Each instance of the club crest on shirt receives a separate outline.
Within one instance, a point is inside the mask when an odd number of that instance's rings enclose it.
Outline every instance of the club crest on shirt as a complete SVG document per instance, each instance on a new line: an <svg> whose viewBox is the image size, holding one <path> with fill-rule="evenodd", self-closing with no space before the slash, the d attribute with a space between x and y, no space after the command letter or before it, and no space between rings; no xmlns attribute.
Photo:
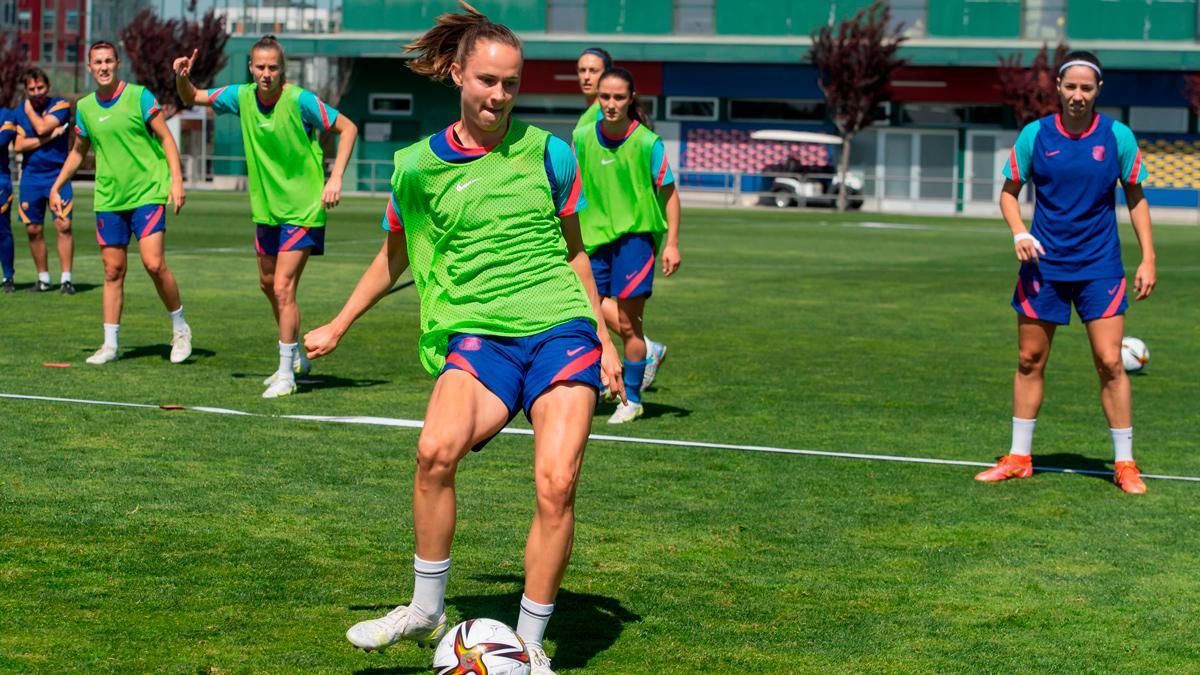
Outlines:
<svg viewBox="0 0 1200 675"><path fill-rule="evenodd" d="M463 351L477 351L481 349L482 344L480 338L472 336L471 337L467 337L462 340L459 345L459 349Z"/></svg>
<svg viewBox="0 0 1200 675"><path fill-rule="evenodd" d="M1101 145L1097 145L1092 147L1092 156L1095 161L1104 161L1106 156L1105 146Z"/></svg>

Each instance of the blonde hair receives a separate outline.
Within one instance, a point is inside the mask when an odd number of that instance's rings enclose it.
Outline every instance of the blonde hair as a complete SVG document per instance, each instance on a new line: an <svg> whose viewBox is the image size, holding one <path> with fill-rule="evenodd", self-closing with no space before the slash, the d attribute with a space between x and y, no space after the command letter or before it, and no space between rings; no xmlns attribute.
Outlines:
<svg viewBox="0 0 1200 675"><path fill-rule="evenodd" d="M413 71L437 81L444 80L449 77L452 64L457 63L462 66L473 52L477 42L484 40L492 41L511 46L521 51L521 42L513 31L502 24L491 22L486 16L464 1L460 0L461 13L445 13L436 18L436 25L410 44L405 46L405 53L416 53L415 57L408 62L408 67Z"/></svg>

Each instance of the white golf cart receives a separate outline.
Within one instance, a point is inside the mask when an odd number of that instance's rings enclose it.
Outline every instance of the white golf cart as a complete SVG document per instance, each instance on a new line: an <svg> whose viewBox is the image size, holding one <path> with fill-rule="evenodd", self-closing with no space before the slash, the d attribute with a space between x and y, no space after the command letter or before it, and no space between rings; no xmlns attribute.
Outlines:
<svg viewBox="0 0 1200 675"><path fill-rule="evenodd" d="M796 206L836 207L839 178L836 173L837 160L836 153L831 152L830 162L817 165L807 165L793 157L778 168L769 188L769 194L761 195L759 203L784 208ZM758 130L750 134L752 140L818 145L837 147L844 141L838 136L820 133L788 130ZM860 172L847 172L846 179L848 208L857 209L863 205L862 189L864 184L864 178Z"/></svg>

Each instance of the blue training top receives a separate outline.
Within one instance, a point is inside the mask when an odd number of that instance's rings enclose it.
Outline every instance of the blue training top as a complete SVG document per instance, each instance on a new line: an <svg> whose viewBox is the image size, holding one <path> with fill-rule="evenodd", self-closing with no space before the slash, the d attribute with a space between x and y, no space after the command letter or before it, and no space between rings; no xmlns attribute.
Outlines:
<svg viewBox="0 0 1200 675"><path fill-rule="evenodd" d="M1031 234L1041 242L1045 251L1037 265L1041 278L1053 281L1081 281L1124 276L1115 209L1115 187L1118 180L1127 185L1142 183L1148 177L1134 135L1128 127L1103 114L1096 114L1091 127L1080 135L1069 134L1062 124L1060 115L1054 114L1031 123L1022 130L1003 169L1003 176L1019 183L1033 182L1036 188L1036 199Z"/></svg>
<svg viewBox="0 0 1200 675"><path fill-rule="evenodd" d="M11 185L10 155L9 153L10 145L17 136L16 112L10 108L0 108L0 184Z"/></svg>
<svg viewBox="0 0 1200 675"><path fill-rule="evenodd" d="M70 145L68 134L63 134L58 137L36 148L25 153L22 175L22 184L31 183L48 187L53 184L69 153ZM61 97L50 97L34 107L35 112L44 117L48 116L53 118L60 124L66 123L70 112L70 102ZM17 134L21 137L29 137L37 135L25 111L24 101L19 101L16 107Z"/></svg>

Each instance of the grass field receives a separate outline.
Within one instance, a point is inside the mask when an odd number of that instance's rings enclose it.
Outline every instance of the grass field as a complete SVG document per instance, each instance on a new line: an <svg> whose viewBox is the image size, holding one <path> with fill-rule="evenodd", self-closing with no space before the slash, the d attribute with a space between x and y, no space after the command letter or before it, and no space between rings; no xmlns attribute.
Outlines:
<svg viewBox="0 0 1200 675"><path fill-rule="evenodd" d="M416 430L284 420L281 414L356 415L419 419L432 384L416 360L417 302L411 288L397 291L367 315L294 397L266 402L260 382L277 362L273 322L258 289L245 195L194 194L182 216L169 219L168 261L179 280L197 351L184 366L167 363L169 320L136 262L129 274L121 360L100 368L82 362L100 343L100 263L85 199L78 217L77 295L0 295L0 393L221 407L261 414L255 417L0 399L0 671L322 672L425 673L432 653L407 645L365 656L344 641L346 627L407 600L411 589L410 497ZM596 673L991 672L1197 672L1200 484L1152 479L1145 497L1126 496L1103 477L1040 472L1031 480L981 486L970 479L978 469L593 441L579 491L577 544L546 643L559 671ZM640 422L613 430L602 407L594 431L631 436L989 462L1007 450L1016 335L1009 299L1017 267L999 221L834 214L687 210L680 275L657 283L646 326L671 351ZM1160 290L1130 313L1127 332L1147 340L1154 361L1134 382L1137 458L1146 473L1198 476L1200 227L1158 227ZM531 445L527 437L501 436L459 469L460 518L448 602L452 619L487 616L515 624L524 538L533 509ZM1077 323L1059 332L1035 444L1037 465L1090 469L1111 467L1112 452L1083 329ZM334 315L379 244L381 200L351 199L331 215L327 256L310 262L299 295L308 328ZM18 240L18 282L31 281L27 248ZM1137 266L1137 247L1125 226L1127 267Z"/></svg>

